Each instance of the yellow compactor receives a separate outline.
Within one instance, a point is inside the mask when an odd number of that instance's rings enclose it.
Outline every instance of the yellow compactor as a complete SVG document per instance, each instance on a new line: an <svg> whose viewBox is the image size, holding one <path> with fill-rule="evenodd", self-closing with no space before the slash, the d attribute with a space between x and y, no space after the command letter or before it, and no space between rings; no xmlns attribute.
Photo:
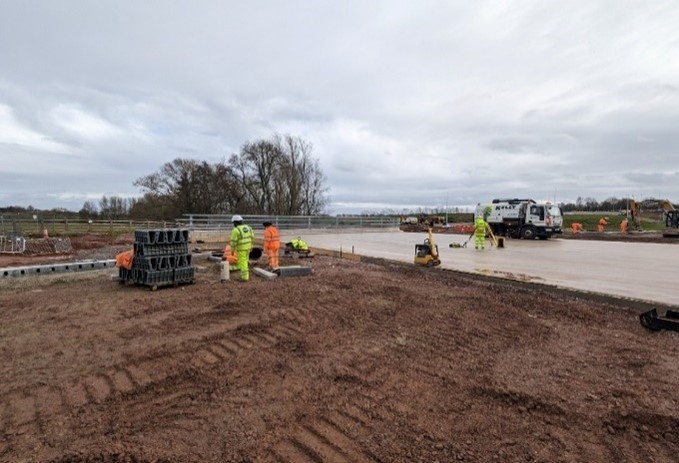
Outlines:
<svg viewBox="0 0 679 463"><path fill-rule="evenodd" d="M438 247L433 240L432 228L428 228L428 238L426 238L422 244L415 244L415 253L414 262L415 264L429 267L438 266L441 262L439 255Z"/></svg>

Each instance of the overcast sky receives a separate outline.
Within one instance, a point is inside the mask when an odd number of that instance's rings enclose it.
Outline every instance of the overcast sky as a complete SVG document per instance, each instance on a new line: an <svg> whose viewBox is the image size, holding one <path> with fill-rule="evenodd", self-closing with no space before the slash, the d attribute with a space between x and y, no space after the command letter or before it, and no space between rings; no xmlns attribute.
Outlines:
<svg viewBox="0 0 679 463"><path fill-rule="evenodd" d="M269 137L275 132L301 137L313 143L313 152L327 177L331 213L473 204L497 197L530 197L568 202L581 197L663 197L679 202L679 2L669 1L424 0L256 1L0 0L0 206L64 207L78 211L86 200L98 201L103 195L138 196L134 181L178 157L218 162L226 159L246 141Z"/></svg>

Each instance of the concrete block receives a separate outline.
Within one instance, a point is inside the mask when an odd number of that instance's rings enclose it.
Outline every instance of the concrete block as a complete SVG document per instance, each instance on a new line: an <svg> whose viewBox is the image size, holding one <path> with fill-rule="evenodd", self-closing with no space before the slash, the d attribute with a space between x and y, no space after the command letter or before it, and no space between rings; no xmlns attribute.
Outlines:
<svg viewBox="0 0 679 463"><path fill-rule="evenodd" d="M313 270L309 267L303 266L285 266L278 269L278 273L280 277L303 276L311 275Z"/></svg>
<svg viewBox="0 0 679 463"><path fill-rule="evenodd" d="M106 268L111 268L115 267L115 260L111 259L110 260L94 261L84 261L64 263L57 263L19 267L12 267L0 269L0 277L15 277L50 274L64 272L76 271L95 270Z"/></svg>
<svg viewBox="0 0 679 463"><path fill-rule="evenodd" d="M257 267L251 268L251 272L267 280L271 280L276 279L278 275L275 274L264 269Z"/></svg>

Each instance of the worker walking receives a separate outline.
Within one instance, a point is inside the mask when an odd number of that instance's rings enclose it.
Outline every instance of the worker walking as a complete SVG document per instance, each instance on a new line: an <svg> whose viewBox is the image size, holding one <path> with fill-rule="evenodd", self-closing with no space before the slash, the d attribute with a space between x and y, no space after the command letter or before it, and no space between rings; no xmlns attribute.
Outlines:
<svg viewBox="0 0 679 463"><path fill-rule="evenodd" d="M240 270L241 281L249 281L249 255L253 245L254 237L254 233L251 227L243 223L243 218L239 215L234 215L232 218L232 222L234 226L230 239L230 243L231 249L235 251L237 258L237 265L239 272Z"/></svg>
<svg viewBox="0 0 679 463"><path fill-rule="evenodd" d="M267 253L268 261L268 265L270 269L275 270L279 268L279 257L280 241L279 232L275 226L269 221L262 223L265 228L264 233L264 247Z"/></svg>
<svg viewBox="0 0 679 463"><path fill-rule="evenodd" d="M598 232L600 233L604 232L604 229L607 224L608 226L608 222L609 218L607 217L603 217L599 220L598 225Z"/></svg>
<svg viewBox="0 0 679 463"><path fill-rule="evenodd" d="M474 224L474 242L476 250L481 249L485 249L486 222L482 217L478 217Z"/></svg>

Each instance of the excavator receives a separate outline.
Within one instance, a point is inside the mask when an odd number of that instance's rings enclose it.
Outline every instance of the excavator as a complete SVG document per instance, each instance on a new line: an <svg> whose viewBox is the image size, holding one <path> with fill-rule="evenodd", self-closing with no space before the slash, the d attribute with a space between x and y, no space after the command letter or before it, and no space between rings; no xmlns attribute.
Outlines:
<svg viewBox="0 0 679 463"><path fill-rule="evenodd" d="M423 244L415 244L415 253L414 262L415 264L429 267L437 266L441 264L438 247L434 241L431 226L428 229L428 238L425 238Z"/></svg>
<svg viewBox="0 0 679 463"><path fill-rule="evenodd" d="M643 202L645 205L658 206L663 209L663 215L666 227L679 228L679 212L669 200L648 200ZM635 200L631 199L629 201L629 208L632 228L636 230L640 230L640 205Z"/></svg>

